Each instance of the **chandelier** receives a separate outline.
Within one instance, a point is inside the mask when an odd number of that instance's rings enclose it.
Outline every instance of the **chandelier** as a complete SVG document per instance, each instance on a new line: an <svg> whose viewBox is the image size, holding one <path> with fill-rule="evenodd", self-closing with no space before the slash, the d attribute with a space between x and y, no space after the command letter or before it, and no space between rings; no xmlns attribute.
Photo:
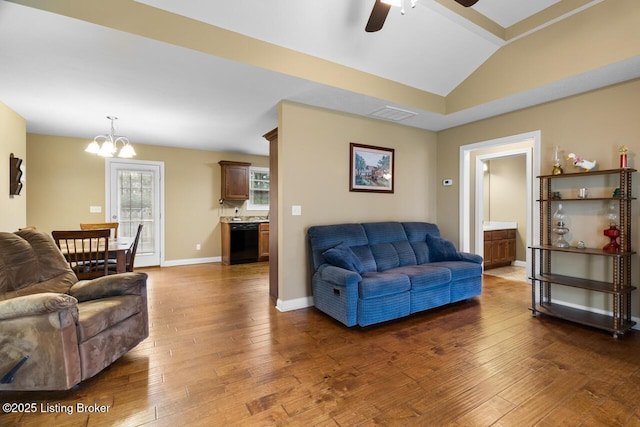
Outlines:
<svg viewBox="0 0 640 427"><path fill-rule="evenodd" d="M108 116L107 117L111 122L111 131L109 134L96 136L92 142L88 146L85 151L93 154L97 154L103 157L111 157L118 152L117 143L123 144L118 154L118 157L123 158L130 158L136 155L135 151L127 137L115 135L114 126L114 121L118 117Z"/></svg>

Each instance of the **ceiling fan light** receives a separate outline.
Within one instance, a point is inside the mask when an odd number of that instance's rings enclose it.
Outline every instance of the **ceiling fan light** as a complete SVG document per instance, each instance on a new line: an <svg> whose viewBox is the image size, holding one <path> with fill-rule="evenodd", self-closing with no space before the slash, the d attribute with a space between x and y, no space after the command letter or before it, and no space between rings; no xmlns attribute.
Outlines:
<svg viewBox="0 0 640 427"><path fill-rule="evenodd" d="M402 7L402 0L381 0L381 2L395 7Z"/></svg>

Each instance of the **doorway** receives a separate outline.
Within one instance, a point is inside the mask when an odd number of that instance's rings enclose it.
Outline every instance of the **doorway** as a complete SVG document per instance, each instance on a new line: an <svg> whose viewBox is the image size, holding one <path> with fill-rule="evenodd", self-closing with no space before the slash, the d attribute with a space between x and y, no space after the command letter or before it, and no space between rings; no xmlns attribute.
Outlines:
<svg viewBox="0 0 640 427"><path fill-rule="evenodd" d="M106 220L119 223L119 235L125 237L135 237L139 223L143 225L142 232L136 255L136 265L141 267L162 265L163 242L164 192L163 184L164 163L160 162L138 161L115 159L107 159L106 167L105 192Z"/></svg>
<svg viewBox="0 0 640 427"><path fill-rule="evenodd" d="M484 254L484 235L483 231L484 207L484 174L483 170L484 162L509 156L525 156L526 168L526 187L522 190L526 192L526 225L525 248L533 245L538 238L539 223L532 213L535 201L533 196L538 193L539 183L534 178L539 175L540 167L540 153L541 135L540 131L527 133L460 146L460 170L462 187L460 194L460 247L465 251L480 254ZM528 270L531 264L530 251L526 250L526 266Z"/></svg>

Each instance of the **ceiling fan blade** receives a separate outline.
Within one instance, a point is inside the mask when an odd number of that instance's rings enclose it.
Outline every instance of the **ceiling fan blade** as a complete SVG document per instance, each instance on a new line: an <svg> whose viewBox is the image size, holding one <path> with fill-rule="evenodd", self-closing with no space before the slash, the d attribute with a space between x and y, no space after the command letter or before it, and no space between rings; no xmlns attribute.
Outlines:
<svg viewBox="0 0 640 427"><path fill-rule="evenodd" d="M469 7L474 5L474 4L478 2L478 0L454 0L463 6L465 7Z"/></svg>
<svg viewBox="0 0 640 427"><path fill-rule="evenodd" d="M470 7L479 2L477 1L479 0L455 0L459 3L465 7Z"/></svg>
<svg viewBox="0 0 640 427"><path fill-rule="evenodd" d="M365 28L365 32L375 32L380 30L383 26L387 16L391 7L389 4L384 3L380 0L376 0L374 5L370 16Z"/></svg>

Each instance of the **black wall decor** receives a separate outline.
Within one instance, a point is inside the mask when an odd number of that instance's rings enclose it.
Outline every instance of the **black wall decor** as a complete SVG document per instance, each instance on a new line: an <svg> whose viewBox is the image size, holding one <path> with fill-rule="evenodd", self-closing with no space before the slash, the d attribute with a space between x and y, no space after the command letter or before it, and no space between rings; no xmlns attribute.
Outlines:
<svg viewBox="0 0 640 427"><path fill-rule="evenodd" d="M22 175L21 165L22 163L22 159L15 157L11 152L9 160L9 174L10 176L9 195L19 195L23 185L21 181Z"/></svg>

